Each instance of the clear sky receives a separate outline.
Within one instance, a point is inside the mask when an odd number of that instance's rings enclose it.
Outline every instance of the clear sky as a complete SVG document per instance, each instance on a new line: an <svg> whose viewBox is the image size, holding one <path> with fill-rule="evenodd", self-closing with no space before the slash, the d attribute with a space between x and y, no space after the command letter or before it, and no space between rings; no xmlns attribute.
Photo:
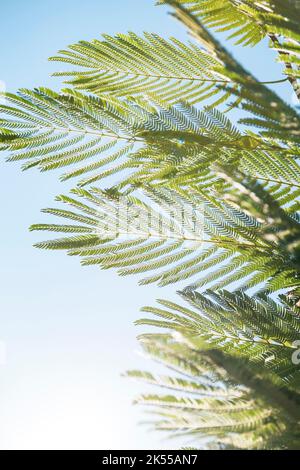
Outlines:
<svg viewBox="0 0 300 470"><path fill-rule="evenodd" d="M43 220L39 209L51 206L56 195L67 190L67 186L58 182L56 174L22 173L18 165L5 163L2 156L0 179L1 222L0 323L0 356L6 348L6 361L0 359L0 449L136 449L166 448L174 445L137 423L143 418L142 410L132 407L131 402L135 395L146 389L119 376L127 368L143 368L153 370L153 364L137 354L136 329L132 323L138 316L140 307L153 304L156 297L174 298L175 286L161 290L154 286L138 287L136 278L118 278L115 272L81 267L78 259L68 257L63 253L42 252L31 246L37 239L37 234L28 232L29 225ZM57 89L60 81L49 76L59 66L46 60L58 50L81 39L94 39L106 32L111 34L132 30L139 33L146 31L186 39L185 30L166 14L166 9L154 7L154 0L9 0L1 3L0 56L0 79L10 92L22 87L49 86ZM275 80L281 78L281 68L273 63L272 53L263 44L255 49L237 49L236 54L249 69L256 71L260 80ZM275 87L288 101L292 96L287 85L283 84Z"/></svg>

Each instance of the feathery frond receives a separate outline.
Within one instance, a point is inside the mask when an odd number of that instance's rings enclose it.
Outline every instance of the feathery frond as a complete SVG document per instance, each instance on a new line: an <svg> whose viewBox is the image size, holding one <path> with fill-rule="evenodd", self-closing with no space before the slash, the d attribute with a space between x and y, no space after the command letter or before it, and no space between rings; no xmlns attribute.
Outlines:
<svg viewBox="0 0 300 470"><path fill-rule="evenodd" d="M70 78L66 82L81 90L87 90L101 96L107 94L119 97L155 95L161 100L171 103L183 100L195 103L221 93L214 85L228 81L222 74L223 68L221 63L192 43L186 44L174 39L168 41L157 35L145 33L144 37L140 37L133 33L126 34L120 34L115 37L104 35L103 41L95 40L91 42L83 41L70 46L68 50L61 50L57 56L50 59L84 68L78 71L58 72L53 75Z"/></svg>
<svg viewBox="0 0 300 470"><path fill-rule="evenodd" d="M160 102L130 101L124 102L108 97L104 99L85 95L69 90L60 94L44 89L34 91L24 90L18 95L6 94L9 105L0 105L0 113L14 118L1 121L2 135L2 147L12 151L9 161L25 161L23 169L38 167L42 172L71 166L71 170L62 174L61 179L79 178L78 186L86 186L109 177L119 176L124 183L131 185L172 179L190 181L195 177L206 185L212 181L214 174L208 170L214 162L227 164L237 161L250 174L258 174L268 181L273 179L294 189L299 186L298 170L299 166L296 158L299 153L296 148L276 145L253 134L241 134L222 112L207 108L201 111L187 104L181 103L171 107Z"/></svg>
<svg viewBox="0 0 300 470"><path fill-rule="evenodd" d="M63 223L43 223L32 226L32 230L64 234L59 238L37 243L40 248L65 251L81 258L84 265L97 265L104 269L115 268L120 275L143 275L142 284L156 282L159 286L188 281L181 293L188 307L161 299L159 307L146 307L144 311L155 316L139 320L137 324L168 329L168 334L147 334L140 337L144 351L173 371L171 375L157 376L148 372L132 371L127 375L168 390L167 396L154 393L141 396L136 402L153 407L159 418L156 428L199 439L206 438L206 447L265 449L298 448L300 443L299 366L291 357L296 353L300 331L300 149L300 118L298 112L267 87L270 82L260 82L239 64L205 27L220 32L228 31L237 44L254 46L266 36L284 64L286 77L275 82L289 81L299 98L299 63L300 49L299 6L288 0L161 0L157 3L171 5L177 17L201 44L167 40L155 34L103 36L103 40L81 41L51 59L74 66L79 70L55 73L65 77L73 88L56 92L43 88L4 94L6 103L0 105L0 150L10 151L9 161L24 162L23 169L34 168L45 171L69 167L61 176L62 180L75 179L78 187L69 195L56 198L68 208L47 208L44 213L63 219ZM227 116L227 112L238 107L243 111L237 128ZM201 109L194 105L205 102ZM110 189L103 189L104 180Z"/></svg>
<svg viewBox="0 0 300 470"><path fill-rule="evenodd" d="M266 374L280 387L287 386L297 391L300 378L300 366L292 363L292 355L297 349L296 342L300 335L300 311L298 307L292 307L282 300L280 304L265 295L250 297L241 291L234 292L222 291L218 293L209 290L202 294L196 291L186 289L180 293L182 298L191 305L192 310L168 301L160 300L159 307L146 307L142 310L159 318L156 320L145 318L137 321L136 324L156 326L178 331L190 338L195 348L218 349L227 354L250 361L258 367L263 367Z"/></svg>
<svg viewBox="0 0 300 470"><path fill-rule="evenodd" d="M299 437L298 427L299 414L294 416L281 404L272 401L272 387L267 380L259 379L257 374L253 374L256 387L267 390L270 394L258 393L255 387L241 385L238 381L232 378L232 373L226 370L229 361L224 361L224 366L219 365L215 351L197 350L187 342L168 335L143 335L141 342L144 351L156 361L167 366L171 372L170 376L156 376L147 372L129 371L127 375L131 378L149 383L168 390L168 394L145 394L136 399L136 403L153 408L154 419L150 422L159 430L166 431L173 436L184 438L186 445L192 445L197 439L197 447L203 442L202 447L222 449L272 449L297 448ZM234 359L230 363L236 365Z"/></svg>
<svg viewBox="0 0 300 470"><path fill-rule="evenodd" d="M274 290L295 285L293 275L293 253L289 254L275 240L260 236L262 228L255 219L224 202L221 203L205 196L189 198L179 197L177 192L165 190L155 190L149 186L146 192L148 199L140 199L131 195L125 196L112 191L102 191L96 188L89 191L77 189L72 192L77 196L84 199L84 203L73 197L61 196L58 200L69 205L76 210L47 209L43 212L69 220L67 225L47 224L34 225L31 229L70 233L69 237L39 243L35 246L46 249L65 249L71 255L79 255L84 265L98 265L103 268L117 268L120 275L151 273L148 277L142 279L141 284L156 282L162 286L191 278L195 278L189 288L203 288L207 286L221 288L237 281L247 288L269 281L268 288ZM69 221L77 221L80 225L70 225Z"/></svg>
<svg viewBox="0 0 300 470"><path fill-rule="evenodd" d="M265 37L269 37L271 47L278 51L278 57L285 67L284 71L293 87L298 99L300 98L299 75L299 57L300 35L299 19L300 9L297 2L282 0L264 0L260 2L255 2L248 0L159 0L158 4L168 4L178 8L180 5L201 21L204 25L213 29L218 32L225 32L230 31L229 39L236 39L235 44L249 45L254 46Z"/></svg>

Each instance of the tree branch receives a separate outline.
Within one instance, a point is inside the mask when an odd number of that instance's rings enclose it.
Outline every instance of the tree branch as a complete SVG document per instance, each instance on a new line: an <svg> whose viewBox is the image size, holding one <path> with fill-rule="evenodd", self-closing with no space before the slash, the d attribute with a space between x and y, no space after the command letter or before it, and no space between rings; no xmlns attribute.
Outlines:
<svg viewBox="0 0 300 470"><path fill-rule="evenodd" d="M298 100L300 101L300 87L296 78L291 75L287 75L288 80L292 86ZM293 71L293 69L292 65L289 61L289 58L290 54L279 49L278 52L279 56L283 58L286 69ZM269 35L268 35L273 44L276 48L280 47L280 42L278 38L275 34L270 33Z"/></svg>

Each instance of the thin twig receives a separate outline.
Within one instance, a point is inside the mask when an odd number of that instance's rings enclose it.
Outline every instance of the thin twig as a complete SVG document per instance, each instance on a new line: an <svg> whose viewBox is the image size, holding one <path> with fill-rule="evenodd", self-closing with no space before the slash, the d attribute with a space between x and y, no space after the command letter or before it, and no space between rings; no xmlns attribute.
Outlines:
<svg viewBox="0 0 300 470"><path fill-rule="evenodd" d="M288 75L287 78L290 83L292 86L298 100L300 101L300 87L296 78L291 75ZM290 54L286 51L278 50L279 56L283 58L286 69L291 71L292 73L293 69L292 65L289 61ZM276 48L279 46L280 48L280 42L275 34L271 33L268 36Z"/></svg>

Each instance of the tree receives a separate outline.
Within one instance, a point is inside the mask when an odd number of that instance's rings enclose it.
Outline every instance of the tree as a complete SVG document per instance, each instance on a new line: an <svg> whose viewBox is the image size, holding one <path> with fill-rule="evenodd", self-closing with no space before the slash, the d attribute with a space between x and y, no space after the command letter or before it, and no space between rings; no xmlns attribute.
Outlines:
<svg viewBox="0 0 300 470"><path fill-rule="evenodd" d="M299 361L297 355L300 337L300 242L299 193L300 120L298 112L267 87L270 82L260 82L240 65L215 38L211 31L228 31L238 44L255 46L265 36L283 64L285 77L277 81L289 81L296 98L300 96L299 79L300 32L298 2L278 0L251 1L247 0L161 0L159 4L169 4L175 17L183 23L196 40L187 43L164 39L155 34L104 36L102 41L80 42L51 59L74 66L76 70L56 73L66 78L69 87L57 93L48 89L22 90L16 95L6 93L7 104L1 106L0 149L11 151L10 161L24 161L23 168L37 167L42 171L69 167L60 179L76 179L76 186L71 195L56 198L70 208L53 208L43 211L68 222L33 225L31 229L63 233L67 235L36 244L39 248L67 250L68 254L80 256L84 265L97 264L104 269L116 268L121 275L142 274L142 283L156 282L161 286L182 281L189 282L180 294L190 307L161 300L161 306L143 309L159 318L146 318L137 323L167 329L167 333L141 335L140 340L146 352L182 375L157 377L148 372L132 371L126 375L172 390L172 395L145 395L137 401L155 407L155 415L161 415L156 427L195 437L199 446L203 436L208 447L227 448L299 448ZM238 107L243 116L235 126L227 115Z"/></svg>

